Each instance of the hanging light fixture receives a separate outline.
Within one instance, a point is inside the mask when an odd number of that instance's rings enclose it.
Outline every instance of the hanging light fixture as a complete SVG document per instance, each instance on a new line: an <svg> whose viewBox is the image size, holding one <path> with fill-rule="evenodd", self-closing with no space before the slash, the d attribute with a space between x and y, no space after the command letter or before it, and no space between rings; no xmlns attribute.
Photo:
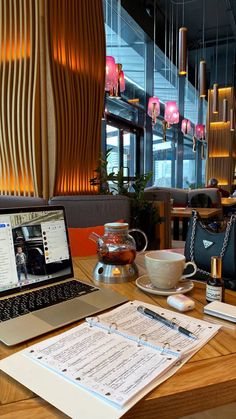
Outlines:
<svg viewBox="0 0 236 419"><path fill-rule="evenodd" d="M223 122L227 123L228 119L228 101L225 97L225 99L223 99Z"/></svg>
<svg viewBox="0 0 236 419"><path fill-rule="evenodd" d="M218 84L215 82L213 85L213 102L212 113L214 114L218 114L219 108L218 88ZM218 12L217 15L217 23L216 42L216 57L215 74L215 78L217 81L218 59ZM219 10L218 6L217 9L218 10Z"/></svg>
<svg viewBox="0 0 236 419"><path fill-rule="evenodd" d="M216 83L214 83L213 88L213 101L212 110L213 114L218 114L218 105L219 101L218 94L218 84Z"/></svg>
<svg viewBox="0 0 236 419"><path fill-rule="evenodd" d="M227 123L228 119L228 102L227 98L224 98L223 101L223 122L226 123ZM225 87L227 87L228 69L228 31L227 33L227 37L226 54L225 71Z"/></svg>
<svg viewBox="0 0 236 419"><path fill-rule="evenodd" d="M165 103L165 111L164 118L168 125L175 124L177 124L179 121L179 112L178 107L175 101L170 101Z"/></svg>
<svg viewBox="0 0 236 419"><path fill-rule="evenodd" d="M187 28L185 27L181 27L179 30L179 75L186 75L187 73L186 69L187 57Z"/></svg>
<svg viewBox="0 0 236 419"><path fill-rule="evenodd" d="M197 124L195 127L195 135L197 139L204 139L205 137L205 125L201 124Z"/></svg>
<svg viewBox="0 0 236 419"><path fill-rule="evenodd" d="M199 68L199 96L204 98L205 96L206 98L206 70L205 51L205 0L203 0L203 6L202 4L203 14L203 18L202 37L202 55L204 58L200 61Z"/></svg>
<svg viewBox="0 0 236 419"><path fill-rule="evenodd" d="M205 96L206 98L206 62L205 60L201 60L200 62L199 69L199 83L200 89L199 96L204 98Z"/></svg>
<svg viewBox="0 0 236 419"><path fill-rule="evenodd" d="M232 107L230 110L230 131L234 131L235 129L235 115L234 110Z"/></svg>
<svg viewBox="0 0 236 419"><path fill-rule="evenodd" d="M158 98L156 97L150 97L148 103L148 115L152 118L152 122L154 126L155 125L157 121L157 118L160 113L160 102Z"/></svg>
<svg viewBox="0 0 236 419"><path fill-rule="evenodd" d="M186 119L183 119L181 125L181 130L183 134L187 134L190 133L191 129L191 124L190 120Z"/></svg>
<svg viewBox="0 0 236 419"><path fill-rule="evenodd" d="M120 92L124 92L125 90L125 82L124 71L122 70L121 69L119 77L120 87Z"/></svg>
<svg viewBox="0 0 236 419"><path fill-rule="evenodd" d="M121 90L120 81L122 69L122 64L118 63L116 63L115 68L115 82L113 87L110 91L109 97L113 99L121 99Z"/></svg>
<svg viewBox="0 0 236 419"><path fill-rule="evenodd" d="M105 89L106 91L110 91L115 85L116 81L116 66L114 57L110 56L107 56L106 58L105 81Z"/></svg>
<svg viewBox="0 0 236 419"><path fill-rule="evenodd" d="M160 112L160 102L158 97L153 96L149 98L148 105L148 112L147 110L148 115L152 118L152 123L153 127L155 125L157 121L157 117L159 116ZM153 92L155 89L155 53L156 33L156 0L154 2L154 12L153 31Z"/></svg>
<svg viewBox="0 0 236 419"><path fill-rule="evenodd" d="M187 61L187 29L188 28L184 27L184 0L183 0L182 17L182 26L179 30L179 74L180 76L188 74L187 73L186 67Z"/></svg>
<svg viewBox="0 0 236 419"><path fill-rule="evenodd" d="M109 97L113 99L121 99L121 94L125 89L125 82L124 73L122 69L122 64L120 63L115 63L115 72L113 73L114 77L113 79L113 83L110 89L109 90ZM119 61L120 53L121 31L121 2L122 1L118 0L117 5L117 23L118 51L118 59ZM111 9L112 7L112 2L111 4Z"/></svg>

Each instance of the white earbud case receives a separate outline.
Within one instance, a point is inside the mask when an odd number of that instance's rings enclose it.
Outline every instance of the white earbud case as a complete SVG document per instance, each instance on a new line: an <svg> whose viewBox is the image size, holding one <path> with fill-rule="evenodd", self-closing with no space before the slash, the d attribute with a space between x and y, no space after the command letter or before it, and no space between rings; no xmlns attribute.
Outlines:
<svg viewBox="0 0 236 419"><path fill-rule="evenodd" d="M178 295L174 295L168 296L167 301L168 304L172 307L177 309L178 310L183 312L194 309L195 305L195 303L193 300L186 296L182 294L176 294Z"/></svg>

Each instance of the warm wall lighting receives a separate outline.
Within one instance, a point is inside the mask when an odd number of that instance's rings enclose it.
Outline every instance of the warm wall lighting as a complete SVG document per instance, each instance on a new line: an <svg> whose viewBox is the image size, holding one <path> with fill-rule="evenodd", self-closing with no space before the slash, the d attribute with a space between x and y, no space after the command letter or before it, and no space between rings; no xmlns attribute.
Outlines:
<svg viewBox="0 0 236 419"><path fill-rule="evenodd" d="M205 137L205 125L201 124L197 124L195 128L195 134L198 139L204 139Z"/></svg>
<svg viewBox="0 0 236 419"><path fill-rule="evenodd" d="M218 85L216 82L213 86L213 103L212 110L213 114L218 114L218 107L219 103L218 98Z"/></svg>
<svg viewBox="0 0 236 419"><path fill-rule="evenodd" d="M228 120L225 124L223 121L218 121L220 122L211 122L210 124L211 128L216 129L220 129L224 128L224 129L226 128L226 124L229 125L229 121Z"/></svg>
<svg viewBox="0 0 236 419"><path fill-rule="evenodd" d="M177 105L175 101L170 101L165 104L165 112L164 117L165 121L169 124L175 124L179 122L179 111Z"/></svg>
<svg viewBox="0 0 236 419"><path fill-rule="evenodd" d="M229 157L229 152L227 151L223 152L222 150L218 152L214 151L215 152L209 152L209 157L212 158L222 158Z"/></svg>
<svg viewBox="0 0 236 419"><path fill-rule="evenodd" d="M230 110L230 131L234 131L235 129L235 115L234 110L232 107Z"/></svg>
<svg viewBox="0 0 236 419"><path fill-rule="evenodd" d="M160 102L158 98L156 97L150 97L148 103L148 114L152 119L152 124L155 125L157 121L157 117L159 116L160 112Z"/></svg>
<svg viewBox="0 0 236 419"><path fill-rule="evenodd" d="M223 122L226 123L227 123L228 117L228 101L225 97L225 99L223 99Z"/></svg>
<svg viewBox="0 0 236 419"><path fill-rule="evenodd" d="M181 130L183 134L187 134L190 133L191 129L191 124L190 120L186 119L183 119L181 125Z"/></svg>
<svg viewBox="0 0 236 419"><path fill-rule="evenodd" d="M181 27L179 30L179 75L186 75L187 71L186 72L187 53L187 28L185 27Z"/></svg>
<svg viewBox="0 0 236 419"><path fill-rule="evenodd" d="M26 58L30 58L30 41L26 42L22 40L23 41L17 40L16 44L13 39L10 44L10 40L6 40L6 44L2 43L0 53L0 59L2 62L6 62L23 59Z"/></svg>
<svg viewBox="0 0 236 419"><path fill-rule="evenodd" d="M206 61L202 60L201 62L200 60L199 71L199 83L200 87L199 96L201 97L205 97L206 95Z"/></svg>

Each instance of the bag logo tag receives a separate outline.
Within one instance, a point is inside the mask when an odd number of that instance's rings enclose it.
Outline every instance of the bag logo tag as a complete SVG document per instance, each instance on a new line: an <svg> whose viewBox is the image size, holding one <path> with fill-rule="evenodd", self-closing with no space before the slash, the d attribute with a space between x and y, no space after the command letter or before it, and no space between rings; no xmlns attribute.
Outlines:
<svg viewBox="0 0 236 419"><path fill-rule="evenodd" d="M205 249L209 248L210 247L215 243L207 240L203 240L203 244Z"/></svg>

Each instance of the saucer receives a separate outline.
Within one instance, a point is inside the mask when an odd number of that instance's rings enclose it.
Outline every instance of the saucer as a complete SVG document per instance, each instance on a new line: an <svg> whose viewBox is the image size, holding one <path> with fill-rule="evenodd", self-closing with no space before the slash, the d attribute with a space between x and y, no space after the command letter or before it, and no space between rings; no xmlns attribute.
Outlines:
<svg viewBox="0 0 236 419"><path fill-rule="evenodd" d="M174 288L168 289L164 289L156 287L152 284L147 274L142 276L136 279L136 285L142 290L149 293L159 295L167 296L180 293L183 294L188 292L193 289L194 285L195 284L191 281L178 281L178 282Z"/></svg>

